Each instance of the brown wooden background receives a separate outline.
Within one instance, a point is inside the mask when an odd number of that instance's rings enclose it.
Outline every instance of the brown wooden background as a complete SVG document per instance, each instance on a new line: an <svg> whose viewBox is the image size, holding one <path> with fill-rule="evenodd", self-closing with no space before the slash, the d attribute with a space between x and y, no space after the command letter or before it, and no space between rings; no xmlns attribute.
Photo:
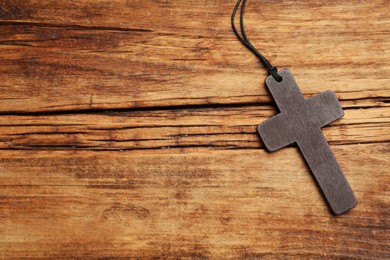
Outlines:
<svg viewBox="0 0 390 260"><path fill-rule="evenodd" d="M264 85L265 72L251 53L239 44L231 30L229 22L233 1L173 1L151 0L135 1L87 0L75 1L1 0L0 7L0 258L46 257L51 258L68 257L199 258L346 258L390 258L390 193L389 189L390 173L390 0L248 1L246 23L251 39L278 68L290 67L306 97L328 89L336 92L345 111L344 118L323 129L359 201L357 208L338 218L331 215L297 149L292 147L270 154L265 151L255 131L258 124L277 112Z"/></svg>

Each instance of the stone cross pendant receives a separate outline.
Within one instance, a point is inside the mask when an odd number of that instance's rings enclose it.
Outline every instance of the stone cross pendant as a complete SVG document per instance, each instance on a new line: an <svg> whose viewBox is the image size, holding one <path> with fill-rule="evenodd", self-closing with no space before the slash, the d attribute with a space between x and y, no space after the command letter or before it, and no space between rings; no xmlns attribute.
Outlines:
<svg viewBox="0 0 390 260"><path fill-rule="evenodd" d="M357 200L327 142L321 130L322 127L342 117L344 113L334 93L329 90L311 97L305 100L298 86L289 70L286 69L279 72L282 78L282 82L278 82L271 76L267 77L266 84L270 91L280 111L280 113L262 123L258 127L258 131L267 149L272 152L282 148L296 142L298 146L313 174L322 192L334 214L342 214L356 206Z"/></svg>

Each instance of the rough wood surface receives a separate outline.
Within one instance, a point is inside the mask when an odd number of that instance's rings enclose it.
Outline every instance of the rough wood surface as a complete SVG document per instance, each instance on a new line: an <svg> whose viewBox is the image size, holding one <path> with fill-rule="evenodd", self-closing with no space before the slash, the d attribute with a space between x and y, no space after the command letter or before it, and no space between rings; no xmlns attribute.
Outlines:
<svg viewBox="0 0 390 260"><path fill-rule="evenodd" d="M256 126L276 113L275 106L264 84L265 72L251 54L239 44L230 29L229 18L234 2L221 0L211 1L111 1L97 0L66 1L2 0L0 4L0 212L0 258L115 258L234 258L343 258L390 259L390 73L388 61L390 57L390 2L385 0L354 1L248 1L246 20L250 38L275 65L292 71L306 98L328 89L336 92L346 116L322 129L359 201L359 205L347 214L339 217L331 215L296 147L289 147L271 154L266 152L256 132Z"/></svg>

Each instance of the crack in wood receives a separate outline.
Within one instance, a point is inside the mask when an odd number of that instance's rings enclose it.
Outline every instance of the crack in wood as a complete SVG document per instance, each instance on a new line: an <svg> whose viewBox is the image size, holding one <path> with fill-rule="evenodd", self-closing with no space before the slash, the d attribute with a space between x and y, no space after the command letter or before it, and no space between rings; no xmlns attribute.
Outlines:
<svg viewBox="0 0 390 260"><path fill-rule="evenodd" d="M22 116L27 115L35 115L39 116L58 115L81 114L100 114L121 113L129 112L150 111L161 111L174 110L178 111L183 110L199 109L222 108L242 108L250 106L256 106L260 109L264 109L275 110L275 106L274 102L244 102L242 103L226 103L204 104L177 105L171 106L160 106L123 108L113 108L109 109L105 108L94 108L76 109L48 111L0 111L0 116L7 116L18 115ZM377 105L365 106L361 106L358 105L350 107L343 107L344 110L361 109L369 109L381 107ZM388 104L390 100L383 98L362 98L354 100L371 100ZM344 101L352 101L349 99L340 99L342 105Z"/></svg>
<svg viewBox="0 0 390 260"><path fill-rule="evenodd" d="M0 26L22 26L41 27L45 27L60 28L68 30L83 30L104 31L111 31L132 32L144 32L149 33L154 31L152 29L136 28L117 27L107 26L89 26L73 24L56 24L52 23L34 22L12 21L1 21L0 19Z"/></svg>

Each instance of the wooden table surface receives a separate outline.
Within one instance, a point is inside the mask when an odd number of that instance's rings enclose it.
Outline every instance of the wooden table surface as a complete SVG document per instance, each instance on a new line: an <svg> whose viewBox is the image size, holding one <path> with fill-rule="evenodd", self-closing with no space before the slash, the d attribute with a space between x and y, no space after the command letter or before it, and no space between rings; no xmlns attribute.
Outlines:
<svg viewBox="0 0 390 260"><path fill-rule="evenodd" d="M322 129L359 201L358 207L338 218L331 214L297 148L292 146L274 153L266 153L255 126L278 112L264 84L266 73L254 56L237 41L230 28L230 16L234 2L220 0L144 1L94 0L69 1L1 0L0 8L0 258L107 258L123 257L140 258L225 258L242 259L265 258L346 258L382 259L390 258L390 30L390 0L248 1L246 23L251 41L278 67L291 70L306 97L330 89L335 91L345 111L345 117Z"/></svg>

